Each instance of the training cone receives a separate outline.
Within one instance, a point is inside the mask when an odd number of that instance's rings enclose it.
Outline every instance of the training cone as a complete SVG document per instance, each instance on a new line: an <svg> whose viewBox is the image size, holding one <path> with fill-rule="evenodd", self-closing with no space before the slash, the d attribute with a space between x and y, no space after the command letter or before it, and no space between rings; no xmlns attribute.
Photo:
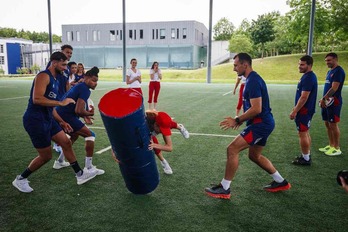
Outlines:
<svg viewBox="0 0 348 232"><path fill-rule="evenodd" d="M120 169L128 190L135 194L146 194L151 192L159 185L159 175L153 151L148 149L150 142L150 132L146 122L142 95L138 91L128 88L120 88L106 93L101 99L99 105L99 110L110 142L118 160Z"/></svg>

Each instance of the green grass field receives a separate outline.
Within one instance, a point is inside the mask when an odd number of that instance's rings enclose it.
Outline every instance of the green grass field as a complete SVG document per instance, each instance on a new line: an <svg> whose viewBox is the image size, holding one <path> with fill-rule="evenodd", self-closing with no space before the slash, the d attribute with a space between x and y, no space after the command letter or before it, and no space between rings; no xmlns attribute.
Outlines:
<svg viewBox="0 0 348 232"><path fill-rule="evenodd" d="M226 147L233 138L208 135L237 135L239 131L222 131L217 124L226 116L234 116L237 97L229 93L234 86L230 84L163 83L159 99L158 110L167 112L194 134L187 140L179 134L173 134L174 152L164 154L174 170L174 175L165 175L157 159L160 176L160 185L149 195L134 195L127 190L118 166L112 159L109 151L94 156L94 164L106 171L105 175L99 176L83 185L77 186L72 168L57 170L52 169L53 160L28 177L35 192L28 194L21 193L10 184L15 177L23 171L36 154L22 125L22 116L27 104L31 81L27 80L2 80L0 82L1 131L0 180L0 231L176 231L347 231L348 195L336 184L336 175L339 170L348 169L347 125L348 107L344 104L340 122L342 155L337 157L328 157L318 152L318 148L327 144L326 132L318 111L315 115L311 127L313 165L309 167L298 167L291 164L292 159L299 154L298 138L294 122L289 120L288 116L293 106L296 85L269 85L271 105L276 122L276 127L269 139L264 153L274 164L280 172L292 185L292 189L286 192L276 193L265 192L262 187L272 181L271 177L248 159L245 151L241 153L239 170L231 186L232 194L231 200L214 199L205 195L204 188L222 180L226 157ZM93 129L96 133L95 152L100 151L110 145L99 113L96 113ZM119 87L125 87L125 83L100 81L98 86L91 96L96 105L106 92ZM82 168L84 165L84 141L80 139L73 146ZM147 102L147 83L143 83L143 91ZM348 90L344 88L344 99L348 99ZM318 93L322 94L322 85Z"/></svg>

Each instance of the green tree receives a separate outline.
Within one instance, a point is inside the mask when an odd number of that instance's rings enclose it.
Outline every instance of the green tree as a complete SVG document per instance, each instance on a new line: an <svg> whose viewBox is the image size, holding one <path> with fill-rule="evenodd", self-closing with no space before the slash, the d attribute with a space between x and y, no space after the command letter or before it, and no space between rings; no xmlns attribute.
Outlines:
<svg viewBox="0 0 348 232"><path fill-rule="evenodd" d="M0 37L8 38L12 38L14 37L26 39L31 40L36 43L37 42L42 42L47 43L49 42L49 38L48 33L44 32L35 32L25 31L22 29L18 31L16 29L10 28L0 28ZM52 39L54 43L61 42L61 37L57 35L53 34L52 37L54 39Z"/></svg>
<svg viewBox="0 0 348 232"><path fill-rule="evenodd" d="M215 24L213 28L214 40L219 41L225 41L230 39L233 33L235 28L232 22L230 22L227 18L223 17Z"/></svg>
<svg viewBox="0 0 348 232"><path fill-rule="evenodd" d="M274 25L274 19L275 15L274 13L271 13L267 14L259 15L257 20L253 20L251 26L250 30L251 32L251 37L255 45L260 45L261 52L261 56L263 59L264 55L265 43L269 42L274 40L275 36Z"/></svg>
<svg viewBox="0 0 348 232"><path fill-rule="evenodd" d="M15 29L11 28L0 28L0 37L8 38L11 37L17 37L17 31Z"/></svg>
<svg viewBox="0 0 348 232"><path fill-rule="evenodd" d="M228 50L232 53L238 53L242 52L251 53L253 49L252 47L252 43L249 37L245 35L241 34L235 34L237 35L233 35L229 41L229 45Z"/></svg>
<svg viewBox="0 0 348 232"><path fill-rule="evenodd" d="M250 34L251 23L246 19L243 19L239 27L235 30L234 34L243 35L244 35L250 38L251 35Z"/></svg>
<svg viewBox="0 0 348 232"><path fill-rule="evenodd" d="M289 33L291 36L291 41L294 47L294 52L305 52L307 48L310 20L312 1L310 0L289 0L288 2L291 9L287 16L291 18L291 22L289 24ZM317 49L320 43L324 43L328 40L328 36L331 37L330 41L334 33L330 33L330 29L335 22L332 20L332 16L328 9L329 5L327 0L316 0L316 7L314 25L314 38L313 42L314 46L314 51L318 51Z"/></svg>

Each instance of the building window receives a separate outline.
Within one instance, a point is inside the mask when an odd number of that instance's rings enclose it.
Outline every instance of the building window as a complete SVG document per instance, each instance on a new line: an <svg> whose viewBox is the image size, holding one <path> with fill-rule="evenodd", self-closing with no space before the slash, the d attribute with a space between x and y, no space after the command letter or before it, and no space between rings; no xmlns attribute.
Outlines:
<svg viewBox="0 0 348 232"><path fill-rule="evenodd" d="M89 41L89 33L90 32L86 31L86 41Z"/></svg>
<svg viewBox="0 0 348 232"><path fill-rule="evenodd" d="M116 37L116 33L115 30L110 30L110 41L115 41Z"/></svg>
<svg viewBox="0 0 348 232"><path fill-rule="evenodd" d="M76 41L80 41L80 32L78 31L76 31Z"/></svg>
<svg viewBox="0 0 348 232"><path fill-rule="evenodd" d="M94 30L93 33L93 41L97 41L97 31Z"/></svg>
<svg viewBox="0 0 348 232"><path fill-rule="evenodd" d="M155 31L156 30L152 29L152 38L154 41L155 37Z"/></svg>
<svg viewBox="0 0 348 232"><path fill-rule="evenodd" d="M140 32L139 39L143 39L143 29L140 29Z"/></svg>
<svg viewBox="0 0 348 232"><path fill-rule="evenodd" d="M132 40L133 38L133 30L129 30L129 39Z"/></svg>
<svg viewBox="0 0 348 232"><path fill-rule="evenodd" d="M136 40L136 30L134 30L134 40Z"/></svg>
<svg viewBox="0 0 348 232"><path fill-rule="evenodd" d="M171 38L174 39L176 38L175 34L175 30L173 27L171 30Z"/></svg>
<svg viewBox="0 0 348 232"><path fill-rule="evenodd" d="M156 29L156 39L158 39L158 29Z"/></svg>
<svg viewBox="0 0 348 232"><path fill-rule="evenodd" d="M179 28L177 28L177 39L179 39Z"/></svg>
<svg viewBox="0 0 348 232"><path fill-rule="evenodd" d="M122 30L116 30L116 39L118 40L122 40Z"/></svg>
<svg viewBox="0 0 348 232"><path fill-rule="evenodd" d="M121 29L119 34L118 32L119 32L117 29L117 39L118 37L121 41L122 39L122 31Z"/></svg>
<svg viewBox="0 0 348 232"><path fill-rule="evenodd" d="M183 28L183 32L182 30L183 35L183 39L186 39L187 37L187 28Z"/></svg>
<svg viewBox="0 0 348 232"><path fill-rule="evenodd" d="M4 65L5 63L5 57L4 56L0 56L0 65Z"/></svg>
<svg viewBox="0 0 348 232"><path fill-rule="evenodd" d="M0 46L0 53L4 53L4 45L2 43Z"/></svg>
<svg viewBox="0 0 348 232"><path fill-rule="evenodd" d="M93 31L93 41L100 41L101 35L100 31Z"/></svg>
<svg viewBox="0 0 348 232"><path fill-rule="evenodd" d="M160 29L160 39L165 39L165 29Z"/></svg>
<svg viewBox="0 0 348 232"><path fill-rule="evenodd" d="M73 41L73 32L71 31L67 31L67 41Z"/></svg>

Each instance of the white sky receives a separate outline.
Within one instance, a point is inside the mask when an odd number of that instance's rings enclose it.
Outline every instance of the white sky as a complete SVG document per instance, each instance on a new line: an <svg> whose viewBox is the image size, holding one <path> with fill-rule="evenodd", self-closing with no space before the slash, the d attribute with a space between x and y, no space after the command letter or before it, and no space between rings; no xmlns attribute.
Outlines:
<svg viewBox="0 0 348 232"><path fill-rule="evenodd" d="M208 29L209 23L209 4L210 0L126 0L126 22L133 22L173 21L178 20L195 20L204 23ZM54 34L61 35L61 24L67 24L111 23L122 23L122 0L51 0L51 8L52 30ZM0 16L0 27L5 27L40 32L48 32L48 25L47 0L1 0L2 9ZM286 4L286 0L213 0L213 27L222 16L228 18L236 28L245 17L249 20L256 19L258 15L274 11L278 11L283 15L291 9Z"/></svg>

